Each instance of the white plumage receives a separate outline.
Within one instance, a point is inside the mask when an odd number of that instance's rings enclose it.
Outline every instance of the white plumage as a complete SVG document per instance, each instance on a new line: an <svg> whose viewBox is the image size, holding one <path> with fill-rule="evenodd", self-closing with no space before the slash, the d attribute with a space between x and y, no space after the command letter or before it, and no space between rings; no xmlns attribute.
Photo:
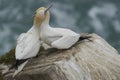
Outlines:
<svg viewBox="0 0 120 80"><path fill-rule="evenodd" d="M27 31L29 32L23 33L18 37L17 41L17 45L15 51L15 55L16 61L24 60L27 59L32 58L36 56L37 56L37 54L40 48L40 42L39 37L40 39L38 28L34 26L29 30ZM26 61L21 64L20 65L18 61L18 64L17 61L15 65L19 68L14 72L13 77L21 71L26 64L27 64L28 60Z"/></svg>
<svg viewBox="0 0 120 80"><path fill-rule="evenodd" d="M29 58L34 57L36 56L39 50L40 46L40 42L38 32L37 33L36 27L32 27L27 33L22 33L17 40L17 43L15 55L16 59L21 60L21 59L25 59Z"/></svg>
<svg viewBox="0 0 120 80"><path fill-rule="evenodd" d="M72 31L72 30L60 28L53 28L48 25L44 26L40 26L45 28L41 28L40 33L41 40L45 42L43 43L45 43L49 45L54 48L61 49L68 49L69 48L76 43L79 39L80 35Z"/></svg>
<svg viewBox="0 0 120 80"><path fill-rule="evenodd" d="M16 60L22 60L34 57L36 56L38 52L41 45L41 41L42 42L49 45L50 46L54 48L61 49L67 49L71 47L73 45L79 40L80 36L80 35L71 30L62 28L53 28L49 25L49 21L50 17L49 11L48 11L51 6L47 9L43 7L40 7L36 12L34 19L34 24L32 28L26 33L22 33L17 40L16 52L15 53ZM17 69L13 75L13 77L19 72L21 71L24 66L28 61L27 61L22 64L23 65L18 66L18 71Z"/></svg>
<svg viewBox="0 0 120 80"><path fill-rule="evenodd" d="M37 26L40 26L40 37L43 42L54 48L61 49L67 49L71 47L73 45L79 40L80 36L80 35L71 30L62 28L54 28L49 25L50 15L49 10L48 12L49 8L47 9L43 7L41 7L37 10L36 14L37 16L40 20L40 24Z"/></svg>

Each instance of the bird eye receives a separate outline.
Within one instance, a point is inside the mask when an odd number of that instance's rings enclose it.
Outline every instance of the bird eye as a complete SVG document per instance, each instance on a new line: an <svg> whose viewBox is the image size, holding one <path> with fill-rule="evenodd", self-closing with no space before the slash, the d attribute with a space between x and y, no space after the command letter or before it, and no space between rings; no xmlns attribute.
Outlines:
<svg viewBox="0 0 120 80"><path fill-rule="evenodd" d="M40 13L42 16L44 13L43 9Z"/></svg>

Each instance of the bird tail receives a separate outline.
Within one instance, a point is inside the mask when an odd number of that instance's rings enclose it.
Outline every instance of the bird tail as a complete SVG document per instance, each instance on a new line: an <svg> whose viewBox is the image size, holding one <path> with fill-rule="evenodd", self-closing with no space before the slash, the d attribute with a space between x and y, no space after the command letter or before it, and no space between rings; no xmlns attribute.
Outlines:
<svg viewBox="0 0 120 80"><path fill-rule="evenodd" d="M12 77L14 78L21 70L22 72L22 70L27 63L28 61L27 59L26 61L19 65L17 71L16 69Z"/></svg>
<svg viewBox="0 0 120 80"><path fill-rule="evenodd" d="M16 60L16 63L12 65L9 69L10 70L14 68L17 69L19 68L17 67L23 63L29 59L23 59L21 60Z"/></svg>
<svg viewBox="0 0 120 80"><path fill-rule="evenodd" d="M86 33L82 33L84 34L80 34L82 35L80 36L78 41L81 41L86 39L90 40L88 39L92 37L90 36Z"/></svg>

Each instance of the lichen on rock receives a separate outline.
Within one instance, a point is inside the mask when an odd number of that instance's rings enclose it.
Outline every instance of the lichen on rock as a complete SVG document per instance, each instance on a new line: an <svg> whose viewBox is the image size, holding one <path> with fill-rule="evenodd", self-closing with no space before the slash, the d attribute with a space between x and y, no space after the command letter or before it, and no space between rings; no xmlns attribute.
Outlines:
<svg viewBox="0 0 120 80"><path fill-rule="evenodd" d="M9 65L10 64L14 64L15 62L15 48L12 49L8 52L0 57L0 64L5 63L3 64Z"/></svg>

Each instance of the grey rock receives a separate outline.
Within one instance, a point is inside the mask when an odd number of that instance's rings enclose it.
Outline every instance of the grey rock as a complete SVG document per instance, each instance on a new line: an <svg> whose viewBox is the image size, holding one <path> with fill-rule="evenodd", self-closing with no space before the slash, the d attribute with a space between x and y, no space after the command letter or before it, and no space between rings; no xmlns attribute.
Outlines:
<svg viewBox="0 0 120 80"><path fill-rule="evenodd" d="M40 52L38 57L36 58L31 59L21 72L17 75L16 75L14 79L12 77L13 72L14 74L14 70L11 70L4 74L4 80L42 80L120 80L120 57L117 51L112 47L103 39L99 36L95 34L87 34L83 36L91 36L91 38L87 39L77 42L74 46L69 49L65 50L59 50L51 49L44 51Z"/></svg>

